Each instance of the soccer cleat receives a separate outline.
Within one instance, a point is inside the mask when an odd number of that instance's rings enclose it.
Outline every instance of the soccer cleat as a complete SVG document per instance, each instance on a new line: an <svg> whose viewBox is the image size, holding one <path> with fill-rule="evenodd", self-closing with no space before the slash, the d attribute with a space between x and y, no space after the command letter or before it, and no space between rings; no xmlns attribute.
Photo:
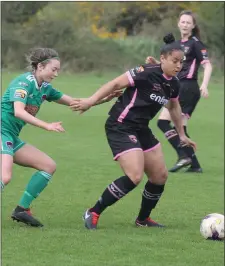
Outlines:
<svg viewBox="0 0 225 266"><path fill-rule="evenodd" d="M135 223L137 227L162 227L160 228L164 227L165 227L165 226L156 222L149 217L147 218L143 221L138 221L140 220L136 219Z"/></svg>
<svg viewBox="0 0 225 266"><path fill-rule="evenodd" d="M25 209L19 206L17 206L15 210L13 212L11 216L12 219L18 221L16 222L21 222L30 226L35 227L43 227L43 223L42 225L38 220L33 217L30 211L30 209Z"/></svg>
<svg viewBox="0 0 225 266"><path fill-rule="evenodd" d="M178 160L174 166L170 169L169 168L169 172L176 172L181 169L191 164L192 161L191 160L189 157L185 157L187 158L182 158L178 159Z"/></svg>
<svg viewBox="0 0 225 266"><path fill-rule="evenodd" d="M86 228L91 230L95 230L97 229L97 225L98 221L100 215L96 214L95 212L91 212L88 210L84 213L83 217L84 223L85 221L85 226Z"/></svg>
<svg viewBox="0 0 225 266"><path fill-rule="evenodd" d="M201 168L194 168L190 167L184 172L187 173L203 173L203 169Z"/></svg>

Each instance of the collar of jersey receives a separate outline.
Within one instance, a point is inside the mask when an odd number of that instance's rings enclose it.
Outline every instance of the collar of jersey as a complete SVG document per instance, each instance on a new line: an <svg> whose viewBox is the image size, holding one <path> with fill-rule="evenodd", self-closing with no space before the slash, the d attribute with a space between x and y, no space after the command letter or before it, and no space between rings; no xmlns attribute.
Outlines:
<svg viewBox="0 0 225 266"><path fill-rule="evenodd" d="M31 72L31 74L34 78L34 82L37 90L41 90L41 88L44 82L43 81L40 87L39 87L38 83L34 74Z"/></svg>

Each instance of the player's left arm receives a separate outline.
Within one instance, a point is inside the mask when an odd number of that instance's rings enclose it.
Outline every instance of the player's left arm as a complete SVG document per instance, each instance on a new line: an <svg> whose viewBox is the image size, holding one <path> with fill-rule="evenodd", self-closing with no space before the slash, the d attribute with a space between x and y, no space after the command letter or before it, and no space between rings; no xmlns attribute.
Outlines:
<svg viewBox="0 0 225 266"><path fill-rule="evenodd" d="M200 62L204 69L203 80L200 87L200 90L203 97L208 97L208 85L211 77L212 71L212 65L209 59L207 49L206 49L204 44L200 41L196 41L195 43L195 47L196 59Z"/></svg>
<svg viewBox="0 0 225 266"><path fill-rule="evenodd" d="M100 100L93 105L99 105L110 101L114 98L116 98L120 96L123 92L122 90L119 90L112 93L101 100ZM73 102L73 98L71 96L64 94L63 94L61 98L57 100L53 101L59 104L65 105L67 106L71 106L69 105Z"/></svg>

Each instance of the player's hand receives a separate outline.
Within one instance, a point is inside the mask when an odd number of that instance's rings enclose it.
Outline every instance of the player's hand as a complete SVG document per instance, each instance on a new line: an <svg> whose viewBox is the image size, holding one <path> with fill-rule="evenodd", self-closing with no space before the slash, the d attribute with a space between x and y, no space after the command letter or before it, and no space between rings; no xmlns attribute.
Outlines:
<svg viewBox="0 0 225 266"><path fill-rule="evenodd" d="M207 87L207 85L206 87L203 83L200 88L201 94L202 97L207 98L208 98L209 94Z"/></svg>
<svg viewBox="0 0 225 266"><path fill-rule="evenodd" d="M65 132L64 128L62 126L62 122L54 122L52 123L48 123L45 129L49 131L61 132Z"/></svg>
<svg viewBox="0 0 225 266"><path fill-rule="evenodd" d="M82 113L86 111L90 108L92 107L92 103L89 98L74 98L72 102L70 104L70 108L74 111L80 111L80 113Z"/></svg>
<svg viewBox="0 0 225 266"><path fill-rule="evenodd" d="M180 136L181 145L183 146L184 145L191 146L194 150L195 151L196 151L196 147L197 147L195 142L190 139L186 136L184 135L185 136Z"/></svg>
<svg viewBox="0 0 225 266"><path fill-rule="evenodd" d="M146 64L157 64L158 62L154 57L150 56L148 56L145 61Z"/></svg>

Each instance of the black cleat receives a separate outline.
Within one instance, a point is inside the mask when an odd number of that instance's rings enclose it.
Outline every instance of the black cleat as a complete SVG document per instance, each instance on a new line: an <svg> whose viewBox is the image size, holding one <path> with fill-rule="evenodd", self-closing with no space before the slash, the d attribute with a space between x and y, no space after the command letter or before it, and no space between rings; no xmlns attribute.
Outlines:
<svg viewBox="0 0 225 266"><path fill-rule="evenodd" d="M25 209L19 206L17 206L15 210L13 212L11 216L12 219L18 221L16 222L21 222L33 227L43 227L43 223L42 225L38 220L33 217L30 211L30 209Z"/></svg>
<svg viewBox="0 0 225 266"><path fill-rule="evenodd" d="M194 168L190 167L184 172L187 173L203 173L203 169L201 168Z"/></svg>
<svg viewBox="0 0 225 266"><path fill-rule="evenodd" d="M169 168L169 172L176 172L181 169L185 167L186 167L191 164L192 160L188 157L179 159L178 160L174 166L170 169Z"/></svg>
<svg viewBox="0 0 225 266"><path fill-rule="evenodd" d="M135 225L138 227L161 227L159 228L165 227L165 226L156 222L149 217L147 218L143 221L139 221L137 218L135 221Z"/></svg>
<svg viewBox="0 0 225 266"><path fill-rule="evenodd" d="M84 223L85 221L85 226L86 228L91 230L95 230L97 229L97 225L98 221L100 215L96 214L95 212L91 212L88 210L84 213L83 217Z"/></svg>

